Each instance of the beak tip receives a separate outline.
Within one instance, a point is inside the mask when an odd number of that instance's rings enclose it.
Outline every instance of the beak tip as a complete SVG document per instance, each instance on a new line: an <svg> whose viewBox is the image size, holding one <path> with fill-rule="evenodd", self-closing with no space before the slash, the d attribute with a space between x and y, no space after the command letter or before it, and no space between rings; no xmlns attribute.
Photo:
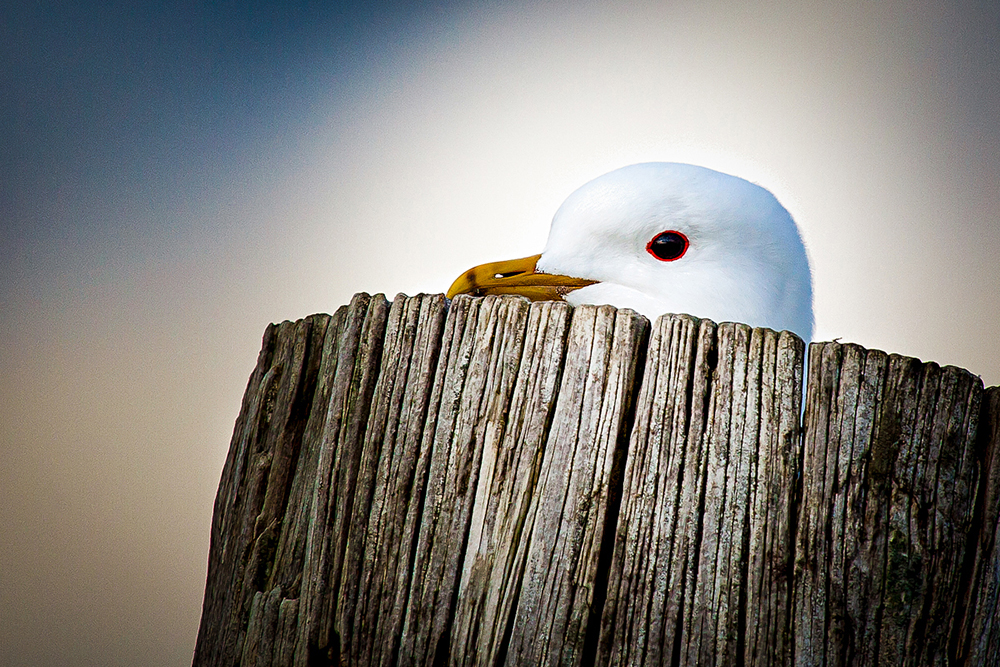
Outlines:
<svg viewBox="0 0 1000 667"><path fill-rule="evenodd" d="M468 272L464 273L451 284L446 294L446 298L452 299L460 294L469 292L469 287L472 283L468 276Z"/></svg>

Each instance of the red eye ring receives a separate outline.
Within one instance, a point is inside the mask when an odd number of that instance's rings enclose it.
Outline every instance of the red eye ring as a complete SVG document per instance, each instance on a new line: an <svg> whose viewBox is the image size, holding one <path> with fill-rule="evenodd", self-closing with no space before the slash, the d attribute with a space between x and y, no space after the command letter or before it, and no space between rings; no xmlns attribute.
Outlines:
<svg viewBox="0 0 1000 667"><path fill-rule="evenodd" d="M684 256L690 244L686 236L681 232L674 230L668 230L658 234L647 244L646 249L652 256L661 261L669 262L677 260Z"/></svg>

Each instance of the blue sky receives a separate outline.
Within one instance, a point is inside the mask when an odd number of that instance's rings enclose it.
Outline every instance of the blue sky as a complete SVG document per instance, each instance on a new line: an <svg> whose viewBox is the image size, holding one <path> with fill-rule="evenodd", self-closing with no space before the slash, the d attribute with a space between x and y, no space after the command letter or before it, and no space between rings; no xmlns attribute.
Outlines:
<svg viewBox="0 0 1000 667"><path fill-rule="evenodd" d="M416 12L373 3L341 4L311 3L85 3L41 2L6 8L3 24L3 97L0 108L4 131L0 170L6 238L17 249L36 241L98 239L121 232L114 223L134 225L136 219L115 205L129 204L147 210L173 209L177 201L217 196L248 163L281 147L290 123L311 113L314 105L343 93L353 77L364 76L391 52L391 36L403 34ZM161 218L152 218L146 224L161 225Z"/></svg>
<svg viewBox="0 0 1000 667"><path fill-rule="evenodd" d="M995 340L1000 319L1000 6L990 2L805 2L543 3L521 2L405 6L383 3L25 3L0 9L0 246L0 330L6 344L0 359L0 445L4 462L0 475L0 561L10 564L0 591L0 664L188 664L197 631L214 494L241 398L266 323L334 310L356 292L439 292L471 264L540 252L555 207L578 185L613 168L649 159L693 162L743 176L772 190L800 223L814 271L818 339L840 339L967 368L1000 384Z"/></svg>

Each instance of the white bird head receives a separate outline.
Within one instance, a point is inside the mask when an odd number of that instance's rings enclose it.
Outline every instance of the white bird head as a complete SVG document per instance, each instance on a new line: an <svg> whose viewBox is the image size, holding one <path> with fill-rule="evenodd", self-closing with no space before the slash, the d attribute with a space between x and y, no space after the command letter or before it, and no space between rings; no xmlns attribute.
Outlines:
<svg viewBox="0 0 1000 667"><path fill-rule="evenodd" d="M529 258L481 265L466 272L453 284L448 294L521 294L535 300L562 299L574 305L605 304L632 309L652 319L664 313L685 313L718 321L734 321L777 330L790 330L809 342L813 326L811 276L805 249L794 220L770 192L745 180L702 167L673 163L647 163L628 166L596 178L572 193L555 214L544 252Z"/></svg>

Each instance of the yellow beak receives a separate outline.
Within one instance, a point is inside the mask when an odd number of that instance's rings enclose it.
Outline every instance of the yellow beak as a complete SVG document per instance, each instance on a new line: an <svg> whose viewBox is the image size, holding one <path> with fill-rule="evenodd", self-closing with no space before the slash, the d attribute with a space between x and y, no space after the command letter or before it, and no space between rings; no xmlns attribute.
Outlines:
<svg viewBox="0 0 1000 667"><path fill-rule="evenodd" d="M569 292L598 282L556 274L541 273L536 270L536 264L541 255L534 255L526 258L489 263L477 266L463 273L452 285L447 294L448 299L460 294L469 294L475 296L514 294L524 296L533 301L560 300Z"/></svg>

